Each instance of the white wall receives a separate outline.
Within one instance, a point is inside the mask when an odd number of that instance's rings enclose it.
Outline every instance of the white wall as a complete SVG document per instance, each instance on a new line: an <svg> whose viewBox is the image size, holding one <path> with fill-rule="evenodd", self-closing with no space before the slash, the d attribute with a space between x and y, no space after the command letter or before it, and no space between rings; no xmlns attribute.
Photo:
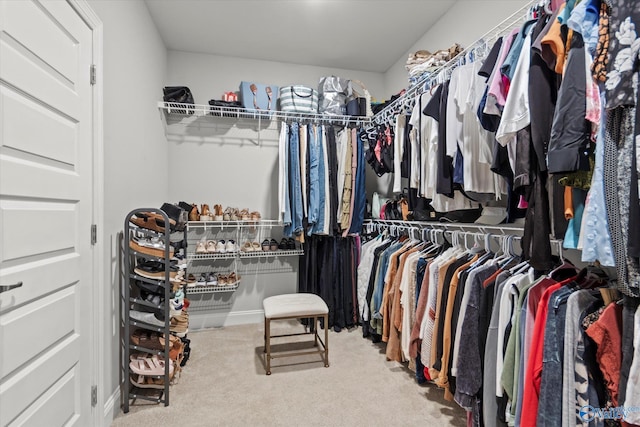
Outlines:
<svg viewBox="0 0 640 427"><path fill-rule="evenodd" d="M259 211L264 219L277 219L278 149L279 123L275 121L259 123L253 120L238 121L203 117L195 120L195 125L186 130L178 125L170 125L184 136L169 138L169 196L170 200L201 204L206 202L211 208L216 204ZM316 87L321 76L335 75L361 80L374 96L384 92L382 74L336 69L173 51L169 51L166 85L184 85L190 88L197 104L206 104L211 99L219 99L224 92L238 90L241 80L280 86L299 84ZM193 309L190 313L191 328L198 328L261 321L262 300L271 295L296 291L297 284L298 258L288 257L283 259L263 258L259 261L240 261L238 267L243 277L239 289L231 295L191 295ZM282 233L281 226L262 230L250 239L260 242L267 237L280 240ZM208 266L211 271L227 268L218 261ZM206 272L207 266L200 263L198 272ZM240 238L241 244L250 236ZM215 238L212 233L206 238Z"/></svg>
<svg viewBox="0 0 640 427"><path fill-rule="evenodd" d="M102 403L110 406L104 410L119 412L119 401L108 401L117 392L119 379L119 299L117 234L122 231L124 218L129 211L138 207L159 207L168 196L168 151L156 105L161 96L166 70L166 49L152 21L145 5L141 0L123 1L90 0L89 3L103 22L104 34L103 54L104 68L98 78L104 81L104 202L105 270L108 275L105 279L105 288L100 290L104 304L104 332L103 338L104 377L98 382L102 388ZM106 421L110 423L111 415L105 412Z"/></svg>
<svg viewBox="0 0 640 427"><path fill-rule="evenodd" d="M379 73L301 65L277 62L184 52L169 50L168 55L168 62L167 85L185 85L190 87L196 103L205 104L211 99L219 99L224 92L238 90L241 81L246 81L281 86L299 84L317 88L319 79L324 76L335 75L350 79L358 79L364 83L373 97L382 97L385 91L383 75Z"/></svg>
<svg viewBox="0 0 640 427"><path fill-rule="evenodd" d="M408 86L408 76L405 66L409 54L421 49L425 49L433 52L440 49L447 49L455 43L460 44L463 48L468 46L481 37L512 14L527 4L529 0L459 0L436 24L425 33L423 37L410 48L385 74L385 99L398 92Z"/></svg>

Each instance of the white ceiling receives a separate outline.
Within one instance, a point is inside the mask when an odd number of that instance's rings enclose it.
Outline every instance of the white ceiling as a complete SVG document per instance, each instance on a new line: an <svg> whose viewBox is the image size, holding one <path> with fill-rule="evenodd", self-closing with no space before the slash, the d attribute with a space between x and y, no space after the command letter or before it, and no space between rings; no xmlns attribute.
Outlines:
<svg viewBox="0 0 640 427"><path fill-rule="evenodd" d="M164 42L168 49L228 56L374 72L385 72L400 59L457 0L144 0Z"/></svg>

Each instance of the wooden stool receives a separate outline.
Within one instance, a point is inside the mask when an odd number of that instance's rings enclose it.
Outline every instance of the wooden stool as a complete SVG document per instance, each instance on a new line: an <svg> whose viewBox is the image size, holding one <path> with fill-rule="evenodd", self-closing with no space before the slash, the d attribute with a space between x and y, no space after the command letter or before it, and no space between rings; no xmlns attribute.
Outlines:
<svg viewBox="0 0 640 427"><path fill-rule="evenodd" d="M265 319L265 332L266 374L271 375L271 359L279 357L286 357L310 354L323 354L325 367L329 367L328 352L328 307L321 297L314 294L306 293L298 293L296 294L286 294L269 297L264 300L263 304ZM272 355L271 348L271 338L303 335L314 334L314 345L317 349L313 350L277 355ZM271 336L270 326L272 320L302 319L300 318L310 318L314 319L309 331L300 333L277 335ZM323 317L325 334L324 341L319 337L317 320ZM318 342L323 345L321 349L318 345Z"/></svg>

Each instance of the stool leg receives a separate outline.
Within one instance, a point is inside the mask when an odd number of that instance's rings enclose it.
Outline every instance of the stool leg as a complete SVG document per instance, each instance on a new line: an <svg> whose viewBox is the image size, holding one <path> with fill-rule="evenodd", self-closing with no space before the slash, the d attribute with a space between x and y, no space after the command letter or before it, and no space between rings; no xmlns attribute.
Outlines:
<svg viewBox="0 0 640 427"><path fill-rule="evenodd" d="M325 352L325 367L329 367L329 361L328 340L328 314L324 314L324 324L325 338L324 342Z"/></svg>
<svg viewBox="0 0 640 427"><path fill-rule="evenodd" d="M317 347L318 347L318 331L317 327L318 317L316 316L314 317L313 318L313 322L314 332L313 330L314 336L314 346Z"/></svg>
<svg viewBox="0 0 640 427"><path fill-rule="evenodd" d="M266 375L270 375L271 373L270 364L271 360L270 335L270 319L265 319L265 336L266 344L265 342L266 352Z"/></svg>

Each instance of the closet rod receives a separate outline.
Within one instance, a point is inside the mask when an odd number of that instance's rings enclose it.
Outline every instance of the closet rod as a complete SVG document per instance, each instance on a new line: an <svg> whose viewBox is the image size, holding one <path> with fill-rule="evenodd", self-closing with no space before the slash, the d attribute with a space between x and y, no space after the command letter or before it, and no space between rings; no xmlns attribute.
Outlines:
<svg viewBox="0 0 640 427"><path fill-rule="evenodd" d="M524 13L540 3L540 0L532 0L512 14L486 33L479 39L475 41L448 62L422 78L411 87L402 95L379 112L374 115L371 121L372 125L385 123L388 118L395 116L399 112L400 108L406 104L414 102L416 98L422 94L427 90L440 78L447 77L446 73L452 72L459 64L461 59L476 48L494 41L511 29L520 24Z"/></svg>
<svg viewBox="0 0 640 427"><path fill-rule="evenodd" d="M386 226L400 226L455 231L474 231L486 234L490 234L489 230L496 231L500 231L500 234L508 235L509 234L517 235L525 232L523 227L505 225L501 224L497 225L490 225L470 223L451 223L435 222L415 221L393 220L370 219L366 219L363 224L378 224Z"/></svg>

